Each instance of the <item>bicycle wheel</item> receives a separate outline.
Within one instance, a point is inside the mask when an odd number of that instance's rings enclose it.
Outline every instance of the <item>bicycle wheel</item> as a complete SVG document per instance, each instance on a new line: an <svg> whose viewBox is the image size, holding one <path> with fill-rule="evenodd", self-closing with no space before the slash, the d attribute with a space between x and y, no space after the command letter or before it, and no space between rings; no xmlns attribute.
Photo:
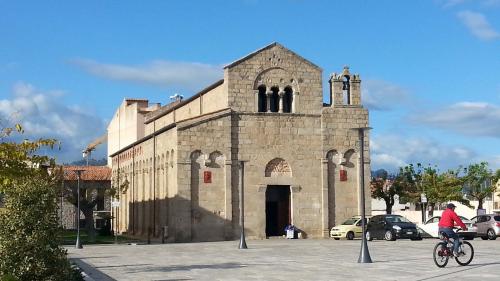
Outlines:
<svg viewBox="0 0 500 281"><path fill-rule="evenodd" d="M448 251L445 243L442 242L435 245L433 253L433 259L436 265L441 268L446 266L448 262L449 258L449 256L447 254Z"/></svg>
<svg viewBox="0 0 500 281"><path fill-rule="evenodd" d="M464 241L460 247L459 250L459 256L455 258L456 262L461 265L464 266L469 264L472 260L474 256L474 249L472 245L468 242Z"/></svg>

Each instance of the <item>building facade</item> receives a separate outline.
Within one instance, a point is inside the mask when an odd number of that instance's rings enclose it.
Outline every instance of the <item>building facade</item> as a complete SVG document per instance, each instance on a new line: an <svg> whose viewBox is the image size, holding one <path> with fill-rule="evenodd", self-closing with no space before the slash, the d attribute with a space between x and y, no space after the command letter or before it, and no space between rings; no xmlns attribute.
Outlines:
<svg viewBox="0 0 500 281"><path fill-rule="evenodd" d="M92 216L92 220L96 228L102 228L105 222L105 218L110 216L111 203L111 199L107 192L111 187L111 169L106 166L62 166L64 179L63 184L64 185L59 197L59 217L61 226L65 229L76 229L78 222L83 229L90 220L87 220L86 214ZM78 185L77 170L81 170L80 185L81 210L85 208L88 210L80 212L80 223L78 220L78 212L76 200L77 196L77 189Z"/></svg>
<svg viewBox="0 0 500 281"><path fill-rule="evenodd" d="M362 188L369 199L369 184L361 188L359 163L363 162L365 183L369 183L370 160L368 133L365 133L364 160L359 159L359 135L353 128L368 127L368 111L361 105L360 75L351 74L346 66L340 74L332 74L330 78L330 104L323 104L322 69L279 44L273 43L224 67L224 77L187 100L177 100L165 106L151 105L146 100L126 99L118 109L108 127L108 162L112 169L114 185L127 181L128 187L120 199L120 206L113 210L119 219L118 231L129 235L159 237L164 234L168 242L213 241L239 238L239 198L240 186L244 185L244 200L245 234L250 238L281 236L286 225L293 224L300 229L304 237L327 237L329 228L349 217L360 213L360 193ZM371 212L370 203L366 203L367 213ZM240 170L244 160L244 173Z"/></svg>

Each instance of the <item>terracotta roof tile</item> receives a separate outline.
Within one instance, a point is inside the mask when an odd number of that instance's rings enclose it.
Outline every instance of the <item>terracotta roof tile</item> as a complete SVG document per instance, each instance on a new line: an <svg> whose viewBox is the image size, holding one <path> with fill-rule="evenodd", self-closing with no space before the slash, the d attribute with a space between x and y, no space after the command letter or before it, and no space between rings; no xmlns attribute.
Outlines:
<svg viewBox="0 0 500 281"><path fill-rule="evenodd" d="M111 169L107 166L64 166L64 180L72 180L76 181L77 179L76 172L73 171L80 170L84 170L81 174L81 180L86 181L111 181Z"/></svg>

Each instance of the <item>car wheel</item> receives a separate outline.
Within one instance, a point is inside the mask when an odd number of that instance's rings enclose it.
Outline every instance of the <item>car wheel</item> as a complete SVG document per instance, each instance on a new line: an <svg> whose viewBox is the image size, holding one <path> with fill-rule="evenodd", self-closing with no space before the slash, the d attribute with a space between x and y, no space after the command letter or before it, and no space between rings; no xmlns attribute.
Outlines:
<svg viewBox="0 0 500 281"><path fill-rule="evenodd" d="M351 231L347 233L346 238L349 240L353 240L354 238L354 233Z"/></svg>
<svg viewBox="0 0 500 281"><path fill-rule="evenodd" d="M497 238L496 234L493 229L489 229L487 232L487 236L489 240L495 240Z"/></svg>
<svg viewBox="0 0 500 281"><path fill-rule="evenodd" d="M366 231L366 237L365 235L366 239L366 240L371 241L373 240L373 237L372 237L370 232L368 231Z"/></svg>
<svg viewBox="0 0 500 281"><path fill-rule="evenodd" d="M396 241L395 236L391 230L387 230L389 231L386 231L384 236L385 240L390 241L395 241L395 239Z"/></svg>

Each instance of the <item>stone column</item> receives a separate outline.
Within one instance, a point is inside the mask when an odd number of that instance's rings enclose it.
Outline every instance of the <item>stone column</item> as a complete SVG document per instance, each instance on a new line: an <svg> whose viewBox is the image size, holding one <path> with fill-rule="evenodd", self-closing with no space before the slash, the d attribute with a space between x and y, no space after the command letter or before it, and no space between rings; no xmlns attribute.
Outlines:
<svg viewBox="0 0 500 281"><path fill-rule="evenodd" d="M255 90L254 93L254 98L255 96L254 103L255 112L259 112L259 90Z"/></svg>
<svg viewBox="0 0 500 281"><path fill-rule="evenodd" d="M225 171L224 169L225 177L225 205L224 216L225 222L224 231L225 239L229 240L234 238L234 235L232 225L232 213L233 209L232 204L232 185L231 181L232 169L232 160L225 160Z"/></svg>
<svg viewBox="0 0 500 281"><path fill-rule="evenodd" d="M322 176L322 221L323 237L325 238L329 237L329 201L328 178L328 160L327 158L323 158L322 160L321 158Z"/></svg>
<svg viewBox="0 0 500 281"><path fill-rule="evenodd" d="M292 113L296 113L298 108L299 100L299 96L300 96L298 91L293 91L292 105L291 112Z"/></svg>
<svg viewBox="0 0 500 281"><path fill-rule="evenodd" d="M266 92L266 96L267 102L266 101L267 110L265 111L270 112L271 112L270 101L271 101L271 97L273 93L271 90L269 90Z"/></svg>
<svg viewBox="0 0 500 281"><path fill-rule="evenodd" d="M283 98L285 93L281 88L279 92L278 91L279 99L279 108L278 112L281 113L283 113Z"/></svg>

